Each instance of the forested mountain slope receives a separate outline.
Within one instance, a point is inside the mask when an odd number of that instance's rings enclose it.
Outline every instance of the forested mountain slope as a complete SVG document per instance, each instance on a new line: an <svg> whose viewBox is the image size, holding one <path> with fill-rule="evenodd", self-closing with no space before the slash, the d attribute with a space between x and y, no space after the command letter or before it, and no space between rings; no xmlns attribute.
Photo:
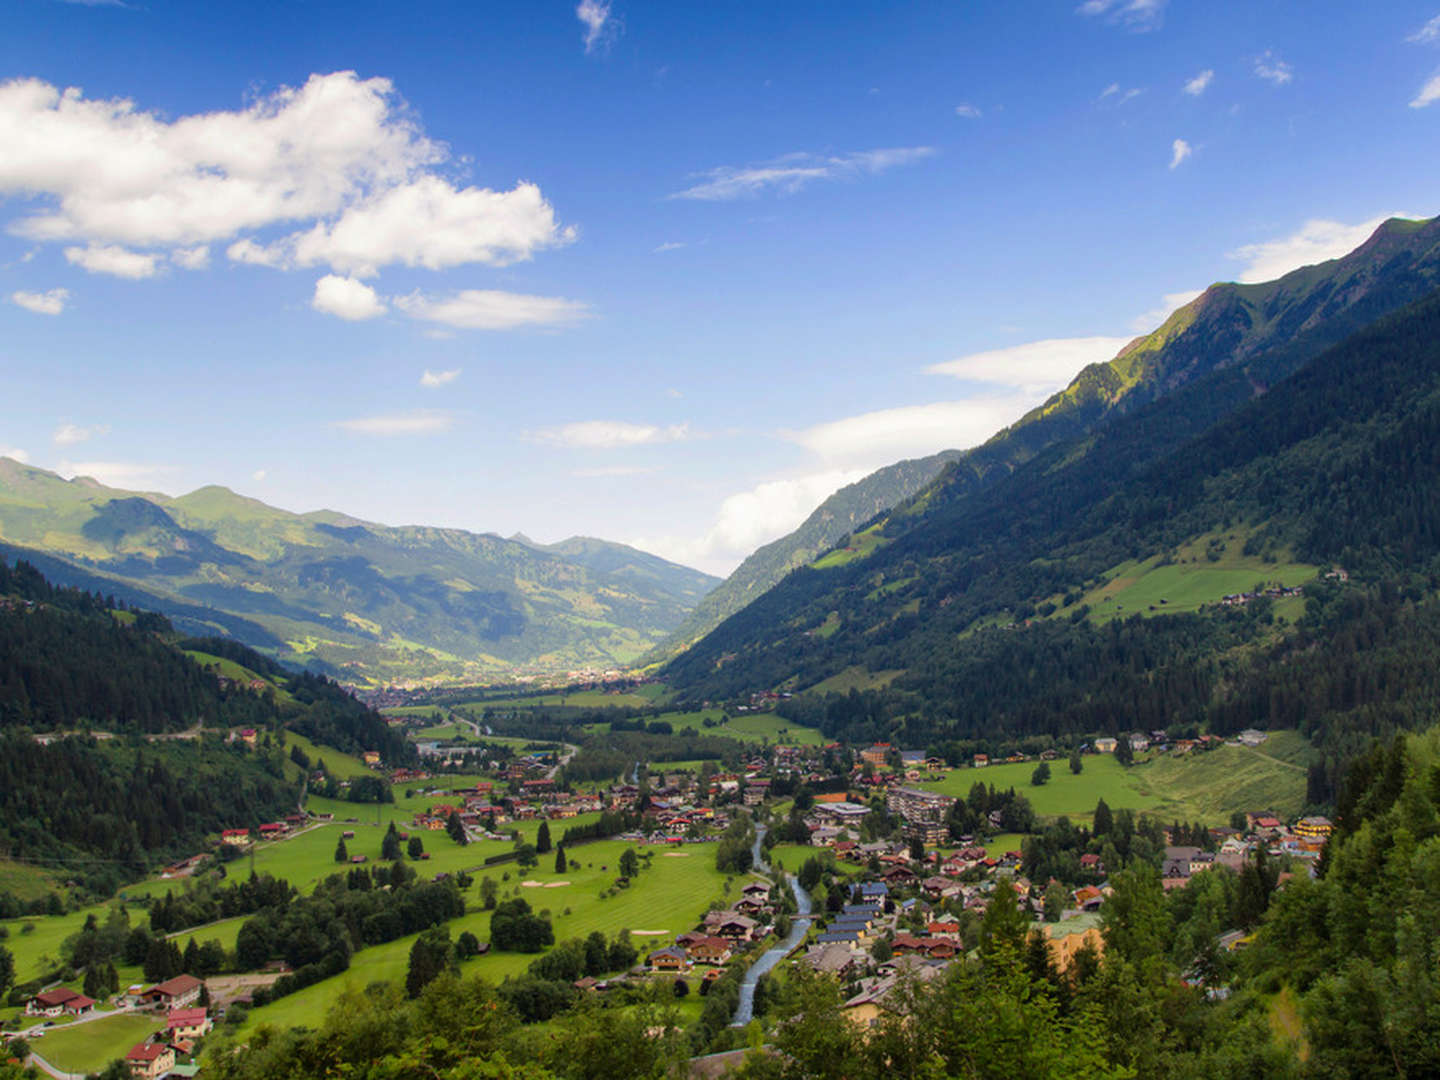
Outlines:
<svg viewBox="0 0 1440 1080"><path fill-rule="evenodd" d="M987 490L956 496L939 480L921 512L891 539L888 521L868 556L796 573L670 665L669 678L690 698L715 698L770 686L803 688L849 666L906 671L887 690L832 700L798 699L785 710L835 733L896 735L908 742L1052 731L1128 730L1194 722L1225 730L1302 721L1322 737L1356 725L1368 732L1412 725L1440 698L1440 679L1424 659L1439 627L1433 600L1440 560L1440 301L1437 294L1375 323L1255 398L1255 363L1219 372L1083 440L1054 447ZM1308 584L1306 600L1290 603L1297 627L1280 626L1269 598L1181 615L1146 612L1101 622L1087 602L1124 567L1149 556L1202 570L1213 545L1242 547L1259 582L1270 566L1344 567L1349 581Z"/></svg>
<svg viewBox="0 0 1440 1080"><path fill-rule="evenodd" d="M123 589L130 601L169 613L193 632L227 635L280 657L361 683L403 679L472 681L527 671L563 671L578 667L614 667L633 659L674 628L717 581L706 575L618 544L579 538L549 547L454 529L381 526L330 512L293 514L214 486L179 497L114 490L82 477L67 481L53 473L0 458L0 536L10 553L41 561L52 578L81 586Z"/></svg>
<svg viewBox="0 0 1440 1080"><path fill-rule="evenodd" d="M1219 400L1199 405L1195 418L1202 426L1217 413L1293 371L1319 353L1380 316L1414 300L1440 284L1440 219L1417 221L1391 219L1350 255L1293 272L1276 281L1258 284L1219 283L1172 314L1160 328L1131 342L1110 361L1085 368L1066 388L979 447L891 465L832 495L794 532L759 549L698 605L681 627L646 659L668 659L780 581L786 574L814 559L854 530L919 493L940 470L949 467L937 490L952 500L999 481L1048 447L1081 437L1215 372L1242 366L1246 373L1206 392ZM891 520L887 535L905 529L908 513Z"/></svg>

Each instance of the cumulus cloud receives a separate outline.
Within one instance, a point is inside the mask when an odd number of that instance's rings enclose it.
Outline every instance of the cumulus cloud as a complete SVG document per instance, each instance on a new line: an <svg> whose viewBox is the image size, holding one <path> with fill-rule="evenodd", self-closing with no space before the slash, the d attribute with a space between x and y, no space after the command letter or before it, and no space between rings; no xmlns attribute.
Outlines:
<svg viewBox="0 0 1440 1080"><path fill-rule="evenodd" d="M1214 78L1214 69L1207 69L1202 71L1185 83L1183 87L1183 92L1192 96L1200 96L1207 90Z"/></svg>
<svg viewBox="0 0 1440 1080"><path fill-rule="evenodd" d="M257 469L252 474L252 480L257 483L266 481L267 476L267 470L263 469Z"/></svg>
<svg viewBox="0 0 1440 1080"><path fill-rule="evenodd" d="M172 262L183 269L192 270L203 270L209 265L209 248L206 244L190 248L178 248L171 252L170 257Z"/></svg>
<svg viewBox="0 0 1440 1080"><path fill-rule="evenodd" d="M1137 334L1146 334L1158 328L1179 308L1198 298L1204 290L1185 290L1175 293L1165 294L1161 304L1138 315L1131 321L1131 329Z"/></svg>
<svg viewBox="0 0 1440 1080"><path fill-rule="evenodd" d="M52 434L52 441L57 445L63 446L72 445L86 441L94 436L102 436L108 433L110 429L108 425L98 425L88 428L66 422L59 424Z"/></svg>
<svg viewBox="0 0 1440 1080"><path fill-rule="evenodd" d="M842 487L863 478L870 470L836 468L793 477L767 480L747 490L734 493L723 500L711 525L699 539L668 536L642 537L631 541L632 545L643 550L652 551L677 562L721 575L726 574L758 547L792 531L827 497Z"/></svg>
<svg viewBox="0 0 1440 1080"><path fill-rule="evenodd" d="M1291 235L1242 246L1228 253L1228 257L1246 263L1237 279L1244 284L1274 280L1295 269L1336 258L1348 253L1360 245L1388 218L1405 215L1387 214L1353 225L1315 218L1306 222Z"/></svg>
<svg viewBox="0 0 1440 1080"><path fill-rule="evenodd" d="M60 463L56 471L65 478L88 477L108 487L127 488L141 488L158 483L178 471L174 466L118 461L95 461L73 462L67 460Z"/></svg>
<svg viewBox="0 0 1440 1080"><path fill-rule="evenodd" d="M690 433L687 424L664 426L617 421L593 420L572 423L558 427L540 429L531 436L539 441L570 448L591 449L610 449L648 444L674 442L686 439Z"/></svg>
<svg viewBox="0 0 1440 1080"><path fill-rule="evenodd" d="M55 288L44 292L17 290L9 296L12 302L34 313L54 316L62 313L71 293L66 288Z"/></svg>
<svg viewBox="0 0 1440 1080"><path fill-rule="evenodd" d="M158 256L152 253L135 252L117 245L92 245L87 247L67 247L64 251L67 261L89 272L105 274L135 280L153 277L157 270Z"/></svg>
<svg viewBox="0 0 1440 1080"><path fill-rule="evenodd" d="M581 0L575 11L577 17L584 27L583 40L585 54L589 54L607 49L619 33L620 25L619 21L612 13L610 0Z"/></svg>
<svg viewBox="0 0 1440 1080"><path fill-rule="evenodd" d="M793 153L759 164L741 167L722 166L697 175L701 182L673 194L669 198L705 201L727 201L756 196L769 191L792 195L815 181L843 179L866 175L876 175L892 168L917 162L933 156L936 152L932 146L876 149L835 156L824 156L807 153Z"/></svg>
<svg viewBox="0 0 1440 1080"><path fill-rule="evenodd" d="M1047 339L999 349L975 353L926 367L926 373L952 376L969 381L1023 388L1030 394L1049 392L1064 386L1087 365L1111 360L1130 339L1120 337L1095 336L1061 339Z"/></svg>
<svg viewBox="0 0 1440 1080"><path fill-rule="evenodd" d="M1167 0L1086 0L1076 9L1078 14L1089 17L1103 17L1109 22L1125 26L1134 31L1143 32L1158 28L1163 21L1163 15Z"/></svg>
<svg viewBox="0 0 1440 1080"><path fill-rule="evenodd" d="M588 304L568 299L521 294L492 290L464 290L447 297L426 296L417 291L407 296L393 298L395 305L412 318L463 329L506 330L529 326L554 326L572 323L586 316L589 311Z"/></svg>
<svg viewBox="0 0 1440 1080"><path fill-rule="evenodd" d="M1285 85L1293 80L1293 70L1289 64L1278 56L1273 50L1267 50L1256 59L1254 69L1256 76L1272 83L1277 86Z"/></svg>
<svg viewBox="0 0 1440 1080"><path fill-rule="evenodd" d="M875 467L898 459L934 453L944 449L973 447L1011 423L1044 398L1044 391L1011 393L954 401L944 401L875 411L825 423L784 435L831 464Z"/></svg>
<svg viewBox="0 0 1440 1080"><path fill-rule="evenodd" d="M373 288L357 280L330 274L317 280L311 304L314 310L350 321L362 321L384 314L387 308Z"/></svg>
<svg viewBox="0 0 1440 1080"><path fill-rule="evenodd" d="M336 422L334 426L353 433L368 436L392 436L439 433L450 429L454 421L453 415L445 411L423 409L406 412L356 418Z"/></svg>
<svg viewBox="0 0 1440 1080"><path fill-rule="evenodd" d="M1173 170L1192 155L1192 147L1186 140L1177 138L1172 142L1172 157L1168 168Z"/></svg>
<svg viewBox="0 0 1440 1080"><path fill-rule="evenodd" d="M0 193L35 197L39 208L9 224L9 231L31 239L86 244L77 251L105 251L107 245L169 251L175 264L194 269L202 246L226 241L231 260L274 266L326 265L349 275L369 275L392 263L436 269L475 262L501 266L573 239L533 184L521 183L509 191L456 186L433 171L448 159L448 149L425 134L389 80L342 72L312 75L301 88L282 88L237 111L220 111L168 119L124 99L87 99L79 88L61 89L35 78L0 82ZM262 243L250 235L258 230L299 226L292 234Z"/></svg>
<svg viewBox="0 0 1440 1080"><path fill-rule="evenodd" d="M1406 38L1407 43L1428 44L1440 41L1440 15L1433 17L1415 32Z"/></svg>
<svg viewBox="0 0 1440 1080"><path fill-rule="evenodd" d="M425 369L419 381L421 386L425 388L435 389L451 383L461 375L461 368L447 370L433 371Z"/></svg>
<svg viewBox="0 0 1440 1080"><path fill-rule="evenodd" d="M1440 98L1440 72L1428 79L1417 94L1409 103L1410 108L1425 108Z"/></svg>
<svg viewBox="0 0 1440 1080"><path fill-rule="evenodd" d="M981 109L974 105L969 103L961 103L955 107L955 112L958 117L969 119L979 119L983 115Z"/></svg>

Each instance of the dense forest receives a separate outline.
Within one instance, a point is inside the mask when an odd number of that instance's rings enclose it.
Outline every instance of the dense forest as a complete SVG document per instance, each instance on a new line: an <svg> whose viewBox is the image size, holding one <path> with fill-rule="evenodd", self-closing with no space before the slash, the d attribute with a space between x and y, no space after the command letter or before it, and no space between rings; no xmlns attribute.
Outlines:
<svg viewBox="0 0 1440 1080"><path fill-rule="evenodd" d="M1440 683L1423 658L1433 636L1432 601L1440 575L1440 300L1432 296L1348 339L1287 380L1163 455L1154 451L1186 430L1169 398L1080 443L1054 448L989 490L947 502L937 485L924 520L866 557L832 569L798 571L669 667L668 673L690 699L734 697L767 686L805 687L848 666L905 671L885 691L782 705L786 715L851 738L893 735L914 746L945 737L1124 730L1192 723L1221 731L1305 723L1321 744L1352 729L1379 734L1432 717ZM1241 608L1214 607L1192 615L1136 616L1097 626L1080 599L1121 562L1157 555L1167 557L1196 536L1239 536L1260 567L1284 554L1320 567L1345 566L1348 582L1307 586L1306 613L1296 626L1277 622L1265 598Z"/></svg>

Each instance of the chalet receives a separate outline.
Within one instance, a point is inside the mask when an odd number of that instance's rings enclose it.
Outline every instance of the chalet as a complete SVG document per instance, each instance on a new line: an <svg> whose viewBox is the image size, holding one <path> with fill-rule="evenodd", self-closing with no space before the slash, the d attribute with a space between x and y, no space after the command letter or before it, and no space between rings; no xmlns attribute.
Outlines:
<svg viewBox="0 0 1440 1080"><path fill-rule="evenodd" d="M1308 839L1321 840L1328 839L1333 830L1333 824L1328 818L1321 816L1311 816L1300 819L1292 829L1297 835Z"/></svg>
<svg viewBox="0 0 1440 1080"><path fill-rule="evenodd" d="M287 834L289 830L289 826L282 822L273 822L264 824L259 827L259 833L262 839L273 839L281 837Z"/></svg>
<svg viewBox="0 0 1440 1080"><path fill-rule="evenodd" d="M1103 736L1095 739L1093 745L1096 752L1101 753L1114 753L1118 745L1118 739L1108 736Z"/></svg>
<svg viewBox="0 0 1440 1080"><path fill-rule="evenodd" d="M758 900L765 902L769 901L770 889L769 885L757 882L753 882L746 885L742 890L742 896L747 899Z"/></svg>
<svg viewBox="0 0 1440 1080"><path fill-rule="evenodd" d="M987 767L989 763L989 757L985 754L980 754L976 753L973 758L973 767L978 768L983 767Z"/></svg>
<svg viewBox="0 0 1440 1080"><path fill-rule="evenodd" d="M35 1016L56 1017L64 1013L74 1016L81 1016L93 1011L96 1001L67 987L57 987L37 995L28 1002L25 1011L27 1015Z"/></svg>
<svg viewBox="0 0 1440 1080"><path fill-rule="evenodd" d="M927 933L932 937L946 938L952 940L959 940L960 930L960 925L957 921L949 920L938 920L930 922L927 926Z"/></svg>
<svg viewBox="0 0 1440 1080"><path fill-rule="evenodd" d="M174 1009L169 1012L167 1019L167 1038L172 1042L178 1039L188 1040L202 1037L211 1030L212 1024L204 1007Z"/></svg>
<svg viewBox="0 0 1440 1080"><path fill-rule="evenodd" d="M133 1080L157 1080L172 1070L175 1065L175 1053L171 1047L161 1042L136 1044L125 1056L125 1062Z"/></svg>
<svg viewBox="0 0 1440 1080"><path fill-rule="evenodd" d="M1150 744L1150 740L1148 736L1140 732L1134 732L1127 736L1129 742L1132 750L1137 751L1148 749Z"/></svg>
<svg viewBox="0 0 1440 1080"><path fill-rule="evenodd" d="M183 1009L194 1004L198 1000L203 983L200 980L187 974L183 974L153 986L145 991L143 997L150 1004L166 1008L170 1010Z"/></svg>
<svg viewBox="0 0 1440 1080"><path fill-rule="evenodd" d="M250 833L248 828L224 830L221 835L222 844L240 847L250 844Z"/></svg>
<svg viewBox="0 0 1440 1080"><path fill-rule="evenodd" d="M349 861L351 864L358 865L366 863L368 861L368 857L363 854L358 854L350 857Z"/></svg>
<svg viewBox="0 0 1440 1080"><path fill-rule="evenodd" d="M1104 896L1101 890L1093 886L1086 886L1074 891L1073 896L1076 907L1084 911L1091 912L1098 910L1104 900Z"/></svg>
<svg viewBox="0 0 1440 1080"><path fill-rule="evenodd" d="M834 942L812 947L804 957L805 963L814 971L835 975L843 979L858 967L862 954L858 954L844 943Z"/></svg>
<svg viewBox="0 0 1440 1080"><path fill-rule="evenodd" d="M909 934L897 934L891 942L892 951L896 955L903 955L907 953L925 952L927 948L927 939L920 938Z"/></svg>
<svg viewBox="0 0 1440 1080"><path fill-rule="evenodd" d="M855 886L854 895L862 902L870 901L877 902L883 902L888 896L890 890L884 882L865 882Z"/></svg>
<svg viewBox="0 0 1440 1080"><path fill-rule="evenodd" d="M249 746L255 746L258 740L258 731L253 728L245 728L240 730L238 734L241 741L245 742Z"/></svg>
<svg viewBox="0 0 1440 1080"><path fill-rule="evenodd" d="M1238 737L1241 744L1248 747L1255 747L1264 743L1268 738L1268 733L1255 729L1245 729L1240 733Z"/></svg>
<svg viewBox="0 0 1440 1080"><path fill-rule="evenodd" d="M703 936L700 941L689 944L685 949L692 962L718 965L726 963L732 955L733 945L730 940L717 936Z"/></svg>
<svg viewBox="0 0 1440 1080"><path fill-rule="evenodd" d="M1086 872L1103 873L1104 867L1099 855L1092 853L1086 853L1081 856L1079 861L1081 870Z"/></svg>
<svg viewBox="0 0 1440 1080"><path fill-rule="evenodd" d="M930 899L939 899L949 894L953 894L959 891L959 887L948 878L941 876L933 876L925 879L921 884L921 888Z"/></svg>
<svg viewBox="0 0 1440 1080"><path fill-rule="evenodd" d="M755 920L739 914L732 914L727 917L715 927L715 935L739 941L748 941L754 937L759 925Z"/></svg>
<svg viewBox="0 0 1440 1080"><path fill-rule="evenodd" d="M380 764L381 757L379 751L367 750L363 752L362 757L364 764L374 767Z"/></svg>
<svg viewBox="0 0 1440 1080"><path fill-rule="evenodd" d="M915 884L917 880L916 874L907 867L897 866L885 872L882 876L884 882L890 886L910 886Z"/></svg>
<svg viewBox="0 0 1440 1080"><path fill-rule="evenodd" d="M664 972L687 972L690 967L690 959L685 950L673 946L652 952L647 956L647 961L652 970Z"/></svg>
<svg viewBox="0 0 1440 1080"><path fill-rule="evenodd" d="M861 751L861 761L877 766L885 766L891 747L890 743L877 743Z"/></svg>

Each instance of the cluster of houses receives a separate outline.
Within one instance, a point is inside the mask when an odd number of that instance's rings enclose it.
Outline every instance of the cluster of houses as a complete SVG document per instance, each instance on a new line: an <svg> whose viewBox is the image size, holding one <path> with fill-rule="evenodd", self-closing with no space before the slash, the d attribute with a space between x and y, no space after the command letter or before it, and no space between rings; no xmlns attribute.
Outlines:
<svg viewBox="0 0 1440 1080"><path fill-rule="evenodd" d="M775 916L775 906L771 898L771 886L762 882L752 882L743 888L739 899L728 909L708 911L698 929L677 936L673 944L650 952L646 958L646 966L651 973L685 974L700 966L707 968L704 977L708 982L721 976L727 963L750 943L761 939L768 933Z"/></svg>
<svg viewBox="0 0 1440 1080"><path fill-rule="evenodd" d="M1288 825L1270 812L1251 812L1246 814L1246 829L1216 828L1209 830L1219 847L1214 852L1191 846L1168 846L1165 851L1162 878L1166 891L1184 887L1193 875L1219 865L1238 873L1261 850L1274 857L1286 856L1313 864L1318 860L1333 829L1332 821L1322 816L1306 816Z"/></svg>
<svg viewBox="0 0 1440 1080"><path fill-rule="evenodd" d="M1242 606L1262 597L1273 599L1279 599L1303 595L1303 586L1286 587L1277 585L1266 588L1262 590L1224 595L1220 601L1223 606Z"/></svg>

